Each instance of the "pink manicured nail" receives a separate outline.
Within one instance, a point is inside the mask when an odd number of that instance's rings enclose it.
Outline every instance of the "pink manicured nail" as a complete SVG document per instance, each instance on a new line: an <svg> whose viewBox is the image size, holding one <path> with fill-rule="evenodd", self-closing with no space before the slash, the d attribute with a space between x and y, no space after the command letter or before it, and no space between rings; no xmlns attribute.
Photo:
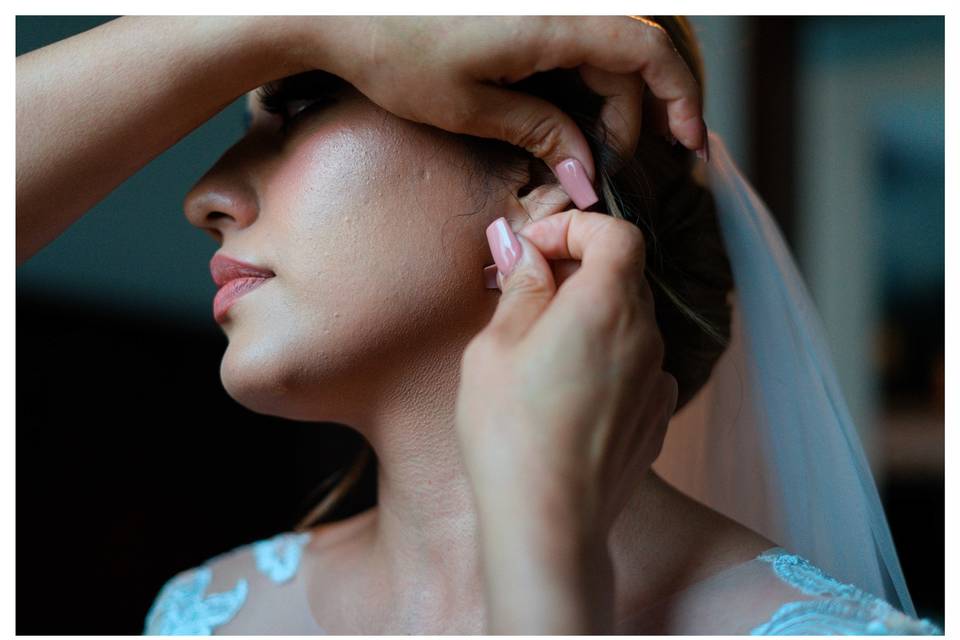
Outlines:
<svg viewBox="0 0 960 640"><path fill-rule="evenodd" d="M486 289L498 289L499 287L497 280L498 269L495 263L484 267L483 271Z"/></svg>
<svg viewBox="0 0 960 640"><path fill-rule="evenodd" d="M709 153L709 133L705 123L704 124L704 143L702 148L697 150L696 154L703 162L708 163L710 154Z"/></svg>
<svg viewBox="0 0 960 640"><path fill-rule="evenodd" d="M487 227L486 234L492 255L499 270L505 277L509 275L518 261L522 250L520 243L504 217L500 217Z"/></svg>
<svg viewBox="0 0 960 640"><path fill-rule="evenodd" d="M597 202L598 198L581 163L576 158L570 158L557 164L554 171L568 196L572 199L577 208L583 210Z"/></svg>

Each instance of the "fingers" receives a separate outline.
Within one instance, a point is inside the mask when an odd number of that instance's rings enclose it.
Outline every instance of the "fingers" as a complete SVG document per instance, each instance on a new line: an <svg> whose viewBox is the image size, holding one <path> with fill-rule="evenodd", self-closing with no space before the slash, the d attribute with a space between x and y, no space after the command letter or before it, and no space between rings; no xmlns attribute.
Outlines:
<svg viewBox="0 0 960 640"><path fill-rule="evenodd" d="M641 27L641 40L644 53L639 71L653 95L665 102L669 128L673 136L689 149L705 153L707 142L706 126L703 119L700 87L686 63L663 28L646 18L631 16L633 24Z"/></svg>
<svg viewBox="0 0 960 640"><path fill-rule="evenodd" d="M578 270L580 266L580 262L575 260L558 260L549 262L552 269L555 285L558 289L564 282ZM491 289L499 289L500 285L497 266L494 264L484 268L483 273L486 288Z"/></svg>
<svg viewBox="0 0 960 640"><path fill-rule="evenodd" d="M520 231L519 235L530 241L547 260L581 260L581 266L577 273L586 273L593 277L608 273L618 278L642 275L645 261L645 246L642 232L632 223L603 214L573 209L549 216L528 225Z"/></svg>
<svg viewBox="0 0 960 640"><path fill-rule="evenodd" d="M619 74L638 72L653 95L665 102L669 128L673 136L688 149L705 153L707 143L706 126L703 119L699 84L665 30L652 20L637 16L620 17L600 16L589 16L566 20L555 27L561 32L560 45L563 49L563 66L586 64Z"/></svg>
<svg viewBox="0 0 960 640"><path fill-rule="evenodd" d="M601 115L602 120L614 134L619 148L632 153L638 140L642 117L642 93L645 85L657 99L664 101L668 129L674 138L707 160L708 154L706 125L703 121L699 85L664 29L647 18L592 16L552 23L559 35L551 40L539 63L550 65L539 68L582 67L581 75L590 87L609 98ZM596 177L593 157L584 135L568 115L546 100L485 82L470 82L460 92L460 109L450 128L460 133L503 140L527 150L550 166L576 206L582 211L599 200L593 187Z"/></svg>
<svg viewBox="0 0 960 640"><path fill-rule="evenodd" d="M557 291L550 265L532 243L514 233L505 218L501 217L487 228L487 236L491 251L500 272L503 276L500 283L502 292L493 316L484 331L504 341L514 342L522 338L543 312Z"/></svg>
<svg viewBox="0 0 960 640"><path fill-rule="evenodd" d="M460 132L481 137L498 138L525 149L551 167L568 195L578 208L585 209L599 200L592 185L595 177L593 157L584 135L574 121L560 109L546 100L520 92L491 85L477 83L470 87L465 98L469 103L469 118L459 123Z"/></svg>
<svg viewBox="0 0 960 640"><path fill-rule="evenodd" d="M644 84L640 74L617 74L584 64L579 69L580 76L589 88L606 99L599 118L610 136L610 141L620 158L630 158L634 153L639 141L643 119L643 98Z"/></svg>

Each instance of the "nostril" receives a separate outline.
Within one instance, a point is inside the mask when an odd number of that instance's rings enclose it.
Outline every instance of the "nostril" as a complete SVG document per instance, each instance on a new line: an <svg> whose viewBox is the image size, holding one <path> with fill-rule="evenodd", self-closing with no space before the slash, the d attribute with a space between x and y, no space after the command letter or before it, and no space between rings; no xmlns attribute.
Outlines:
<svg viewBox="0 0 960 640"><path fill-rule="evenodd" d="M226 213L218 211L212 211L207 214L207 218L210 220L217 220L226 217L230 217Z"/></svg>

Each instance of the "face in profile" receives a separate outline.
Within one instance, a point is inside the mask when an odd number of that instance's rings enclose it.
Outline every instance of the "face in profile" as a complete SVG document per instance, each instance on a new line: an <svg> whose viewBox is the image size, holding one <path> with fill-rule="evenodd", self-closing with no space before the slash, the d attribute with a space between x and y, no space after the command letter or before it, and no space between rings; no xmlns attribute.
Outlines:
<svg viewBox="0 0 960 640"><path fill-rule="evenodd" d="M248 131L194 186L183 203L188 220L220 241L218 253L271 270L277 275L235 301L220 323L229 343L221 363L221 379L230 396L253 411L299 420L361 421L385 394L409 386L449 385L451 357L455 368L465 343L486 323L496 303L497 293L484 287L482 267L491 262L483 230L495 217L506 215L507 197L477 198L477 171L458 136L399 118L381 109L347 84L319 100L295 101L285 105L290 120L264 110L254 95L247 96L253 120Z"/></svg>

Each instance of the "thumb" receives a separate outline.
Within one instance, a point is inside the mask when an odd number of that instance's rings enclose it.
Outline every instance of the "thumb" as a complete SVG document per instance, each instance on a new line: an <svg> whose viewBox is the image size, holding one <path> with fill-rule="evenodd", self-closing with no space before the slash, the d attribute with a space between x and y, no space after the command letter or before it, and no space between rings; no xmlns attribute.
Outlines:
<svg viewBox="0 0 960 640"><path fill-rule="evenodd" d="M523 148L542 160L552 169L567 194L579 209L583 210L597 202L598 198L592 185L595 176L593 156L584 134L569 115L549 101L521 92L487 84L477 83L471 87L468 97L474 106L469 110L472 115L468 123L461 123L460 132L480 137L497 138Z"/></svg>
<svg viewBox="0 0 960 640"><path fill-rule="evenodd" d="M514 233L505 218L500 217L487 228L487 238L499 272L498 277L502 292L496 309L485 330L506 341L515 342L522 338L543 312L555 294L556 288L551 268L546 259L530 241Z"/></svg>

